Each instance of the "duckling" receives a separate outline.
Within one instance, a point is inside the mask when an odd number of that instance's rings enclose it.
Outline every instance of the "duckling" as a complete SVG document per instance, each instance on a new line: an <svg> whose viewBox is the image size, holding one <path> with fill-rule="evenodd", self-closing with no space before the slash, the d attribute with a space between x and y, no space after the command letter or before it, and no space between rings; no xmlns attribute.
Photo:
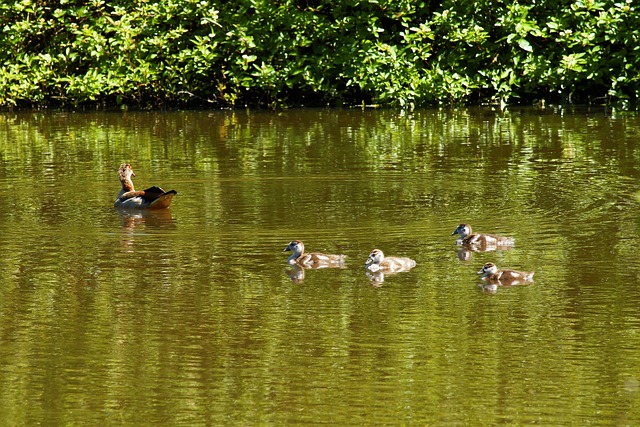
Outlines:
<svg viewBox="0 0 640 427"><path fill-rule="evenodd" d="M468 224L460 224L452 233L452 235L458 234L460 237L456 240L456 244L460 245L479 246L487 247L512 246L515 244L515 239L511 237L505 237L486 234L473 234L471 226Z"/></svg>
<svg viewBox="0 0 640 427"><path fill-rule="evenodd" d="M291 265L297 265L305 267L317 268L321 268L333 266L338 267L343 265L346 257L346 255L340 255L317 253L304 253L304 245L302 241L298 240L292 240L284 250L285 251L293 251L293 254L288 259L288 263Z"/></svg>
<svg viewBox="0 0 640 427"><path fill-rule="evenodd" d="M498 270L498 267L494 264L488 261L478 272L478 274L482 274L481 279L492 282L499 282L505 284L516 284L512 282L522 282L533 281L534 272L519 271L506 269L507 270Z"/></svg>
<svg viewBox="0 0 640 427"><path fill-rule="evenodd" d="M416 266L416 262L412 259L403 257L385 257L382 251L378 249L373 249L369 255L365 263L366 268L371 271L377 271L381 270L387 272L392 272L407 271Z"/></svg>
<svg viewBox="0 0 640 427"><path fill-rule="evenodd" d="M166 192L159 187L155 186L139 191L135 191L131 177L136 177L130 164L125 163L120 166L118 171L119 177L122 187L113 206L119 208L150 209L161 209L169 207L173 197L177 193L174 189Z"/></svg>

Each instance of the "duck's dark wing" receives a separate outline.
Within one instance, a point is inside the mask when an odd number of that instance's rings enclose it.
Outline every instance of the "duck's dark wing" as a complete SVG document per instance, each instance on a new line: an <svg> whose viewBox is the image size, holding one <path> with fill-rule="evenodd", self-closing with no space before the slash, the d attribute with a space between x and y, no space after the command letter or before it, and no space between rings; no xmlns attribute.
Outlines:
<svg viewBox="0 0 640 427"><path fill-rule="evenodd" d="M144 190L142 196L144 200L148 202L152 202L163 195L165 192L162 188L155 186L154 186Z"/></svg>
<svg viewBox="0 0 640 427"><path fill-rule="evenodd" d="M159 187L153 186L143 191L144 194L141 196L145 201L149 203L148 209L160 209L165 208L169 206L172 200L173 196L177 194L177 191L171 190L166 192Z"/></svg>

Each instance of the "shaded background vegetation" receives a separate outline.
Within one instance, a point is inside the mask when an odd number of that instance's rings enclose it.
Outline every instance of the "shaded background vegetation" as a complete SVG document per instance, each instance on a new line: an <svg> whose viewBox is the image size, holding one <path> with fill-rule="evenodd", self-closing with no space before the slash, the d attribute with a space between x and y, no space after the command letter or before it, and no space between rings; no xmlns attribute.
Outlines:
<svg viewBox="0 0 640 427"><path fill-rule="evenodd" d="M486 102L510 103L543 100L570 102L635 102L640 90L638 71L640 67L640 14L629 0L564 0L509 2L495 0L418 2L406 0L308 0L164 0L138 1L18 0L0 4L0 106L166 106L244 106L329 105L369 103L405 107Z"/></svg>

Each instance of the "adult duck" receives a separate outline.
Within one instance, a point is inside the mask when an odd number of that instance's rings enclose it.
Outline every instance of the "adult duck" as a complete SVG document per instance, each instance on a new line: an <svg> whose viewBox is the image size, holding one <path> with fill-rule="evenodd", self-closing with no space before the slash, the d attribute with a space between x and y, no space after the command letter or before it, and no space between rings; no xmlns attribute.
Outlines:
<svg viewBox="0 0 640 427"><path fill-rule="evenodd" d="M177 194L176 190L165 191L159 187L155 186L148 188L144 190L136 191L131 178L136 176L130 164L125 163L120 166L118 171L119 179L121 183L122 187L114 203L114 207L119 208L144 209L161 209L169 207L172 200L173 196Z"/></svg>

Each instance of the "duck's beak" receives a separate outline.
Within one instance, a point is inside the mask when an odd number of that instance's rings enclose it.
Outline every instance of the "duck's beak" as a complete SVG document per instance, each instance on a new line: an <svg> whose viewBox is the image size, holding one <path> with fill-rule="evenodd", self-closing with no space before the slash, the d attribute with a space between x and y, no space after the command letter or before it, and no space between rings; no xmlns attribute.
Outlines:
<svg viewBox="0 0 640 427"><path fill-rule="evenodd" d="M365 264L366 265L368 265L372 263L373 261L372 257L370 256L369 256L366 261Z"/></svg>
<svg viewBox="0 0 640 427"><path fill-rule="evenodd" d="M292 249L290 248L292 247L288 246L282 251L286 251L284 252L289 251Z"/></svg>
<svg viewBox="0 0 640 427"><path fill-rule="evenodd" d="M451 234L451 235L455 235L458 234L458 229L454 230Z"/></svg>
<svg viewBox="0 0 640 427"><path fill-rule="evenodd" d="M477 273L478 274L483 274L485 272L484 269L485 268L481 268Z"/></svg>

